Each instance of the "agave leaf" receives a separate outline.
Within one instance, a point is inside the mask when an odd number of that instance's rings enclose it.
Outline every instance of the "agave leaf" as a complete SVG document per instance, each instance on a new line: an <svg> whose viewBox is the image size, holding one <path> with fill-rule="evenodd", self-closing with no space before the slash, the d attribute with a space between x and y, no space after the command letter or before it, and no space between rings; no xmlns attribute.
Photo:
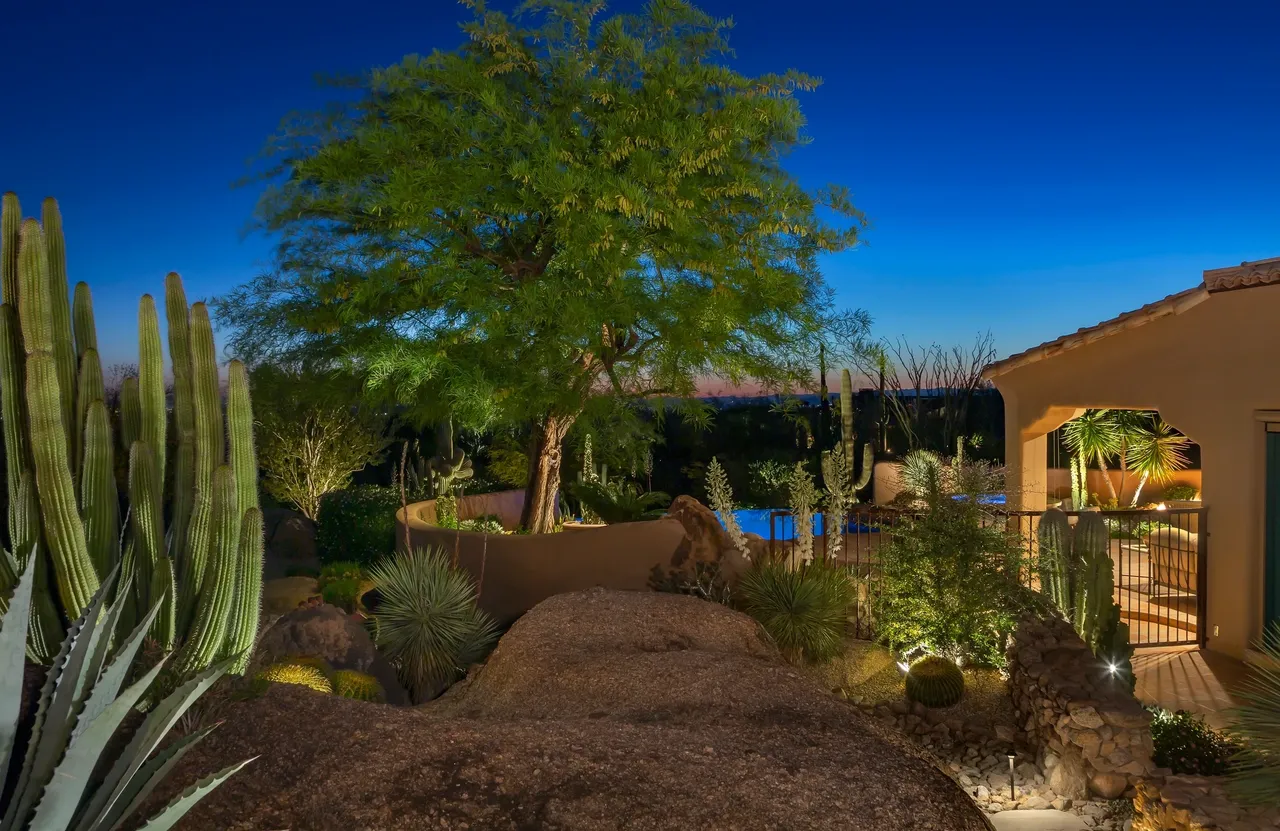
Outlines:
<svg viewBox="0 0 1280 831"><path fill-rule="evenodd" d="M33 829L65 829L71 825L90 779L108 743L125 718L150 687L165 664L161 660L141 678L106 706L101 713L72 739L46 787L36 809L32 824Z"/></svg>
<svg viewBox="0 0 1280 831"><path fill-rule="evenodd" d="M215 664L186 682L153 708L121 754L116 760L94 796L78 827L82 831L95 830L94 818L108 815L129 788L131 781L163 738L191 704L225 673L230 663L228 659Z"/></svg>
<svg viewBox="0 0 1280 831"><path fill-rule="evenodd" d="M17 584L20 570L18 562L10 552L0 547L0 616L8 609L8 601L6 595Z"/></svg>
<svg viewBox="0 0 1280 831"><path fill-rule="evenodd" d="M167 831L197 803L242 768L257 758L256 756L228 767L218 773L200 780L187 789L170 803L163 811L147 822L141 831Z"/></svg>
<svg viewBox="0 0 1280 831"><path fill-rule="evenodd" d="M5 829L21 828L26 824L22 821L29 813L47 784L62 753L65 749L75 720L73 710L79 685L78 680L109 584L102 583L83 614L71 625L47 674L17 786L11 797L11 803L0 828ZM28 557L28 562L38 562L38 557Z"/></svg>
<svg viewBox="0 0 1280 831"><path fill-rule="evenodd" d="M92 689L72 738L85 731L94 720L114 701L148 632L148 628L160 609L160 604L156 603L145 619L134 631L123 645ZM113 604L113 610L122 607L124 603Z"/></svg>
<svg viewBox="0 0 1280 831"><path fill-rule="evenodd" d="M219 726L214 724L194 732L172 743L158 752L144 765L108 815L98 819L99 828L117 829L135 811L192 747Z"/></svg>
<svg viewBox="0 0 1280 831"><path fill-rule="evenodd" d="M32 570L29 566L19 574L17 585L0 624L0 772L6 771L17 733L22 694L26 637L33 582ZM5 551L3 556L13 565L11 556ZM0 791L4 783L0 782Z"/></svg>
<svg viewBox="0 0 1280 831"><path fill-rule="evenodd" d="M113 628L118 615L113 604L105 609L101 616L83 637L87 640L82 668L78 674L72 711L78 713L82 704L94 688L110 648ZM110 583L117 574L114 566L102 584ZM101 594L104 602L110 592L102 589Z"/></svg>

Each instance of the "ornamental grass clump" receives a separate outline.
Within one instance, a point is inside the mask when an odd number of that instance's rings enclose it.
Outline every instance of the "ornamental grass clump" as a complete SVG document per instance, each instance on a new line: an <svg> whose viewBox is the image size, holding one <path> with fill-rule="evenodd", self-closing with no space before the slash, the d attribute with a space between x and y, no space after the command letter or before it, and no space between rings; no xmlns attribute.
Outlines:
<svg viewBox="0 0 1280 831"><path fill-rule="evenodd" d="M1252 666L1250 679L1232 693L1244 703L1234 711L1233 732L1242 746L1240 753L1233 757L1233 773L1229 784L1232 797L1244 804L1258 806L1274 806L1280 803L1280 623L1272 622L1257 647L1264 657Z"/></svg>
<svg viewBox="0 0 1280 831"><path fill-rule="evenodd" d="M429 700L461 676L469 665L483 660L496 642L499 633L496 623L477 607L477 588L465 571L451 566L448 555L441 549L433 548L398 554L373 567L370 575L380 598L373 612L375 641L379 649L396 667L402 681L417 701Z"/></svg>
<svg viewBox="0 0 1280 831"><path fill-rule="evenodd" d="M818 561L811 561L794 568L782 562L762 561L756 563L742 576L734 594L745 612L758 621L784 654L814 662L822 662L833 658L842 648L846 631L848 611L855 598L854 587L846 569Z"/></svg>

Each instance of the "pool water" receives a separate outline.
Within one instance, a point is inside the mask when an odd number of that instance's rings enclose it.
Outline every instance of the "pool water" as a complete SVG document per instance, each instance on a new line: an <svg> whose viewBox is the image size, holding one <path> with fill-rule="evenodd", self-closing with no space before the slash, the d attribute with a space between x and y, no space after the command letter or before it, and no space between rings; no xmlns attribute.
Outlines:
<svg viewBox="0 0 1280 831"><path fill-rule="evenodd" d="M766 540L770 539L770 516L773 511L786 509L767 508L761 509L748 509L744 508L733 511L739 526L744 533L754 533ZM790 515L778 516L773 523L774 540L791 540L794 536L794 525ZM847 523L844 530L846 534L864 533L879 531L878 527L856 522ZM995 505L1006 505L1006 496L1002 493L982 495L979 500L982 504ZM824 532L823 516L816 513L813 520L814 534L821 536ZM717 518L723 520L717 511Z"/></svg>

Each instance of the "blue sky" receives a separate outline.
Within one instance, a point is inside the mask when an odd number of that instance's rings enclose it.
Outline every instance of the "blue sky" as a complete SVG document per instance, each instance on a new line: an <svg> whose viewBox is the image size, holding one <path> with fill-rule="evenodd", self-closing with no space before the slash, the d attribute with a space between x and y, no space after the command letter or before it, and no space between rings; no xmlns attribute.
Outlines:
<svg viewBox="0 0 1280 831"><path fill-rule="evenodd" d="M1268 0L1015 2L895 0L868 2L704 0L704 10L735 17L736 65L749 73L794 67L824 78L824 86L802 98L813 141L787 161L806 184L842 183L873 221L862 248L829 259L824 268L842 303L868 309L880 335L952 342L990 328L1005 355L1195 284L1204 269L1280 254L1280 54L1266 44L1280 25L1280 4ZM270 240L245 233L257 187L232 188L285 114L321 104L331 92L315 87L315 75L351 72L458 42L462 8L449 0L177 3L126 0L108 5L52 0L5 10L5 63L9 70L0 136L0 190L16 190L30 214L46 194L63 204L72 280L88 280L94 291L106 362L132 360L137 296L158 291L168 269L183 273L192 297L214 296L251 277L269 258Z"/></svg>

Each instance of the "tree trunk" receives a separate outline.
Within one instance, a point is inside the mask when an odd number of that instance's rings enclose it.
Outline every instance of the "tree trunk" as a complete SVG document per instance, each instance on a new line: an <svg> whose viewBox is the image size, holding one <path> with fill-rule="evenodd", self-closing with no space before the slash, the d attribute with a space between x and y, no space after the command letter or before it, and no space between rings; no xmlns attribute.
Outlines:
<svg viewBox="0 0 1280 831"><path fill-rule="evenodd" d="M530 456L530 463L525 502L521 517L521 525L531 533L549 533L555 529L563 441L576 416L549 415L535 429Z"/></svg>
<svg viewBox="0 0 1280 831"><path fill-rule="evenodd" d="M1135 509L1138 505L1142 490L1149 478L1149 474L1144 472L1140 477L1138 484L1133 496L1130 507Z"/></svg>
<svg viewBox="0 0 1280 831"><path fill-rule="evenodd" d="M1110 478L1108 469L1105 458L1099 456L1097 461L1106 485L1110 494L1111 501L1119 506L1119 497L1114 484Z"/></svg>

